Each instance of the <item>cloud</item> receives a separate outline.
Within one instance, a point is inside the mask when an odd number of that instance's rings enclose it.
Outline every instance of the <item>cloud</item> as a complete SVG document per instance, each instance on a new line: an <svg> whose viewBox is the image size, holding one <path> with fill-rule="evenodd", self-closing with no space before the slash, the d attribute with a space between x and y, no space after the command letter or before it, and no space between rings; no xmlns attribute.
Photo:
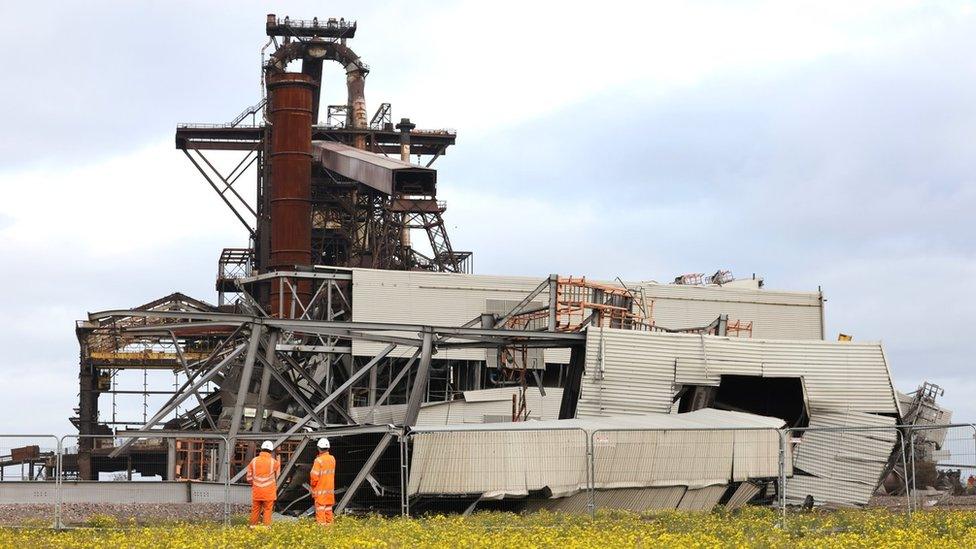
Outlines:
<svg viewBox="0 0 976 549"><path fill-rule="evenodd" d="M0 283L5 288L0 319L0 344L6 351L0 374L10 381L0 393L12 409L31 409L34 427L50 432L70 432L67 420L77 403L78 345L73 333L75 320L84 318L87 312L120 307L132 307L176 291L212 300L215 263L221 247L246 244L246 233L187 161L167 142L97 162L28 169L18 172L0 172L0 187L7 198L0 203L0 256L11 258L0 272ZM125 397L120 404L120 413L141 418L142 400ZM0 432L23 431L21 415L0 419ZM229 155L215 155L221 169L234 164Z"/></svg>
<svg viewBox="0 0 976 549"><path fill-rule="evenodd" d="M360 19L359 35L351 44L373 69L366 87L370 106L392 99L395 116L410 116L422 126L459 127L458 144L437 165L454 247L474 250L477 273L543 275L553 272L611 278L666 280L678 273L728 267L740 275L763 274L772 288L812 290L822 285L827 296L828 337L842 330L860 339L883 339L899 388L911 390L927 375L943 381L959 419L976 417L976 406L966 401L968 315L976 306L974 231L976 151L969 135L976 124L973 8L967 4L877 3L622 4L505 4L420 2L383 7L349 2L329 6L335 14ZM227 120L258 98L258 53L263 37L263 7L255 3L229 12L217 3L97 4L79 8L38 4L35 16L50 24L25 26L7 17L0 28L17 47L7 69L19 79L0 109L8 129L0 135L0 252L7 260L0 281L10 291L1 296L0 343L7 356L0 370L9 383L0 396L18 409L37 409L37 428L62 432L77 400L77 346L71 324L90 310L136 305L177 290L213 301L213 271L220 248L246 244L244 230L171 142L176 123ZM328 67L324 104L344 100L341 69ZM290 4L281 14L330 16L310 2ZM228 168L236 159L229 153L212 157ZM253 196L250 174L241 179L241 190ZM152 33L126 22L152 20ZM20 430L10 417L0 430ZM141 415L141 401L124 409Z"/></svg>
<svg viewBox="0 0 976 549"><path fill-rule="evenodd" d="M885 51L902 42L928 38L972 20L972 8L964 4L929 5L906 2L814 3L749 2L745 4L608 1L596 7L586 2L539 3L466 1L451 3L425 1L385 5L348 1L331 2L325 15L319 2L303 1L274 6L280 15L309 18L341 15L360 21L357 36L350 44L373 68L365 91L372 107L392 99L396 116L409 116L425 127L458 127L469 137L550 114L608 90L626 88L653 95L692 88L718 75L775 73L796 64L857 51ZM79 5L43 1L31 3L31 17L44 23L27 25L14 16L0 21L0 30L17 49L7 57L6 70L17 77L0 109L8 131L0 135L0 154L6 159L5 168L49 162L76 162L132 152L170 134L178 122L226 122L260 97L259 64L267 5L243 1L234 11L217 2L169 2L150 5L99 0ZM329 65L323 98L328 105L345 100L339 66Z"/></svg>

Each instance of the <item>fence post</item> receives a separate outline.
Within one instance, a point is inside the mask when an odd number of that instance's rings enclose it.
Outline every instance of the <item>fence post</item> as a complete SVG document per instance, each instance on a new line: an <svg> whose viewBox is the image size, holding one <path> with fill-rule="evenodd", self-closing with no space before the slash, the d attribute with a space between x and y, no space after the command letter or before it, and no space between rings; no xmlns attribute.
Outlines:
<svg viewBox="0 0 976 549"><path fill-rule="evenodd" d="M588 501L587 506L591 520L595 518L595 462L594 437L598 431L594 430L587 438L586 444L587 466Z"/></svg>
<svg viewBox="0 0 976 549"><path fill-rule="evenodd" d="M970 424L970 426L973 430L974 452L974 459L973 457L974 464L974 468L976 468L976 424Z"/></svg>
<svg viewBox="0 0 976 549"><path fill-rule="evenodd" d="M224 526L226 527L230 525L230 482L231 477L230 470L231 455L232 451L230 447L229 439L227 437L220 435L224 442L224 471L227 473L224 475L223 520Z"/></svg>
<svg viewBox="0 0 976 549"><path fill-rule="evenodd" d="M409 506L408 483L409 478L408 457L408 440L405 426L400 431L399 435L400 451L401 502L401 515L405 517L409 517Z"/></svg>
<svg viewBox="0 0 976 549"><path fill-rule="evenodd" d="M63 465L63 444L64 436L57 438L57 446L55 464L55 523L54 528L58 530L62 529L62 487Z"/></svg>
<svg viewBox="0 0 976 549"><path fill-rule="evenodd" d="M912 514L912 507L911 492L909 484L909 471L907 462L907 458L905 440L905 435L903 430L899 429L898 431L901 448L902 466L903 468L905 492L907 511L909 518Z"/></svg>
<svg viewBox="0 0 976 549"><path fill-rule="evenodd" d="M778 432L780 441L779 448L779 461L778 465L779 469L779 499L781 515L781 528L785 529L787 525L786 500L786 458L787 454L786 450L788 437L791 437L789 429L780 429Z"/></svg>
<svg viewBox="0 0 976 549"><path fill-rule="evenodd" d="M911 494L912 506L915 511L918 507L916 473L915 444L915 431L911 427L909 430L909 448L911 459L912 482L911 483Z"/></svg>
<svg viewBox="0 0 976 549"><path fill-rule="evenodd" d="M60 463L58 477L59 477L55 487L56 493L56 529L64 529L63 513L64 497L63 474L63 456L65 449L65 440L72 436L70 435L64 435L58 439L59 452L60 456L58 460ZM80 445L81 435L77 435L77 438Z"/></svg>

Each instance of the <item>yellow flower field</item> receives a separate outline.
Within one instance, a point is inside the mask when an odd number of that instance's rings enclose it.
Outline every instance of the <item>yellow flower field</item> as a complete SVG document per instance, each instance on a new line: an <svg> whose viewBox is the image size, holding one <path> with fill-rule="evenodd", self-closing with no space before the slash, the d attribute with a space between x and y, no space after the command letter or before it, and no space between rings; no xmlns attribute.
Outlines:
<svg viewBox="0 0 976 549"><path fill-rule="evenodd" d="M232 547L236 548L323 547L353 548L366 547L410 548L425 547L561 547L688 547L701 548L748 547L829 548L976 547L976 511L935 511L916 513L913 518L880 510L792 514L787 529L778 528L776 514L770 509L751 508L737 513L684 514L673 512L644 516L621 512L600 513L593 521L585 516L544 513L523 516L501 513L483 513L464 518L457 516L435 516L417 519L354 518L341 516L332 527L324 530L310 521L281 522L268 529L183 524L132 528L90 528L59 532L41 529L0 529L0 546L35 549L45 547L155 548L160 547Z"/></svg>

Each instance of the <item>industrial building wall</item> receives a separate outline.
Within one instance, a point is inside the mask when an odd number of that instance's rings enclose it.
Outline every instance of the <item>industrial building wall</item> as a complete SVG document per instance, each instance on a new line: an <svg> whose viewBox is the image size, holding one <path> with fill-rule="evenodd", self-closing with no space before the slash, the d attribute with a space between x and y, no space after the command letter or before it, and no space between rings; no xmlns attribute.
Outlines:
<svg viewBox="0 0 976 549"><path fill-rule="evenodd" d="M802 432L794 463L799 472L789 481L786 496L791 503L801 503L808 494L818 503L866 504L878 481L897 439L894 427L901 412L881 343L832 342L804 340L762 340L680 334L668 334L601 328L587 329L586 365L577 412L577 418L608 417L654 413L669 414L673 398L682 385L720 386L723 375L800 379L811 431ZM854 426L878 427L879 431L839 433L819 430Z"/></svg>
<svg viewBox="0 0 976 549"><path fill-rule="evenodd" d="M359 322L382 322L456 326L463 324L484 313L487 299L520 301L542 282L544 278L490 276L440 273L353 269L353 320ZM485 360L485 351L481 349L438 351L436 359ZM359 356L374 356L385 345L359 341L353 341L353 354ZM547 362L568 363L568 350L547 351ZM543 306L548 296L539 296L538 303ZM408 355L410 351L405 349L402 355Z"/></svg>
<svg viewBox="0 0 976 549"><path fill-rule="evenodd" d="M679 329L699 327L710 322L722 314L727 314L732 321L753 322L752 337L766 339L822 339L822 300L819 292L792 292L719 286L695 286L668 284L641 283L646 296L653 300L653 317L657 325L673 329Z"/></svg>
<svg viewBox="0 0 976 549"><path fill-rule="evenodd" d="M831 342L807 340L767 340L646 332L600 328L587 329L586 366L578 409L578 418L630 414L669 413L673 396L679 385L719 385L722 375L749 375L774 378L791 377L802 378L811 415L819 411L850 411L893 415L899 412L886 360L880 343Z"/></svg>
<svg viewBox="0 0 976 549"><path fill-rule="evenodd" d="M781 420L749 414L706 409L685 414L633 416L587 420L567 420L478 425L451 425L418 429L412 436L413 446L408 489L411 495L482 494L486 498L520 496L548 487L554 497L569 496L585 488L591 473L593 484L597 490L678 486L693 490L716 486L716 500L729 482L778 476ZM590 441L594 460L591 471L587 472ZM793 475L791 456L787 455L786 474ZM690 509L702 507L689 499L686 504Z"/></svg>
<svg viewBox="0 0 976 549"><path fill-rule="evenodd" d="M522 277L351 269L353 276L353 321L394 322L454 326L467 322L487 311L486 300L519 301L544 281L546 277ZM721 314L728 314L730 319L753 323L753 337L785 339L821 339L822 303L819 292L787 292L745 288L711 286L701 287L651 283L627 283L632 287L642 286L647 297L653 300L653 317L658 325L670 328L700 327L709 324ZM483 349L441 351L436 358L485 360ZM382 349L382 344L354 341L353 353L358 356L372 356ZM552 363L568 363L568 350L548 350L545 361ZM535 300L540 306L546 303L549 295L540 295Z"/></svg>

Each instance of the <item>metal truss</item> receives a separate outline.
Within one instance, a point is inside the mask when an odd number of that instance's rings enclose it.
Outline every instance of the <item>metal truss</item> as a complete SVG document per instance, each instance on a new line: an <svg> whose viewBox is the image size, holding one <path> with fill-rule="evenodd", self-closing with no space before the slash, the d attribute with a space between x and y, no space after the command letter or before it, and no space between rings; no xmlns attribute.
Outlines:
<svg viewBox="0 0 976 549"><path fill-rule="evenodd" d="M258 214L233 186L248 168L257 161L260 155L256 150L248 150L245 155L226 177L213 165L200 149L192 149L182 148L183 152L198 171L248 231L250 236L254 239L256 228L245 217L244 213L249 214L249 218L256 221ZM227 195L228 191L236 201L232 202ZM223 184L219 186L214 180L214 177ZM202 161L203 165L197 161Z"/></svg>
<svg viewBox="0 0 976 549"><path fill-rule="evenodd" d="M171 364L185 374L186 382L137 430L149 433L161 429L186 431L190 437L199 432L222 433L230 440L230 452L241 442L252 452L253 436L269 437L280 445L294 435L314 431L326 433L364 425L346 412L357 386L369 378L373 387L379 367L396 367L397 374L379 397L370 397L371 411L387 402L398 386L405 394L407 409L400 429L414 426L426 393L431 364L438 351L455 348L497 348L513 346L580 349L585 341L583 334L473 326L439 326L404 323L352 322L348 292L350 273L322 271L261 273L238 280L241 313L227 313L210 310L123 309L91 313L87 324L93 327L90 336L110 337L114 348L124 349L136 344L156 344L163 342L172 347ZM383 433L336 507L341 511L370 477L374 466L398 435L396 431ZM294 311L262 311L256 295L272 285L295 299ZM297 444L282 470L279 486L286 490L309 439ZM352 354L352 344L356 342L383 343L383 349L363 363ZM196 341L219 336L220 342L205 354L195 351ZM224 401L204 392L206 385L219 382ZM220 477L238 481L243 472L222 468ZM311 284L312 294L303 301L297 289L302 284ZM128 442L114 449L108 457L117 457L129 450ZM300 414L283 413L281 402L286 402ZM282 388L284 395L272 396L271 386ZM170 419L186 403L194 405ZM244 410L254 408L251 417Z"/></svg>

